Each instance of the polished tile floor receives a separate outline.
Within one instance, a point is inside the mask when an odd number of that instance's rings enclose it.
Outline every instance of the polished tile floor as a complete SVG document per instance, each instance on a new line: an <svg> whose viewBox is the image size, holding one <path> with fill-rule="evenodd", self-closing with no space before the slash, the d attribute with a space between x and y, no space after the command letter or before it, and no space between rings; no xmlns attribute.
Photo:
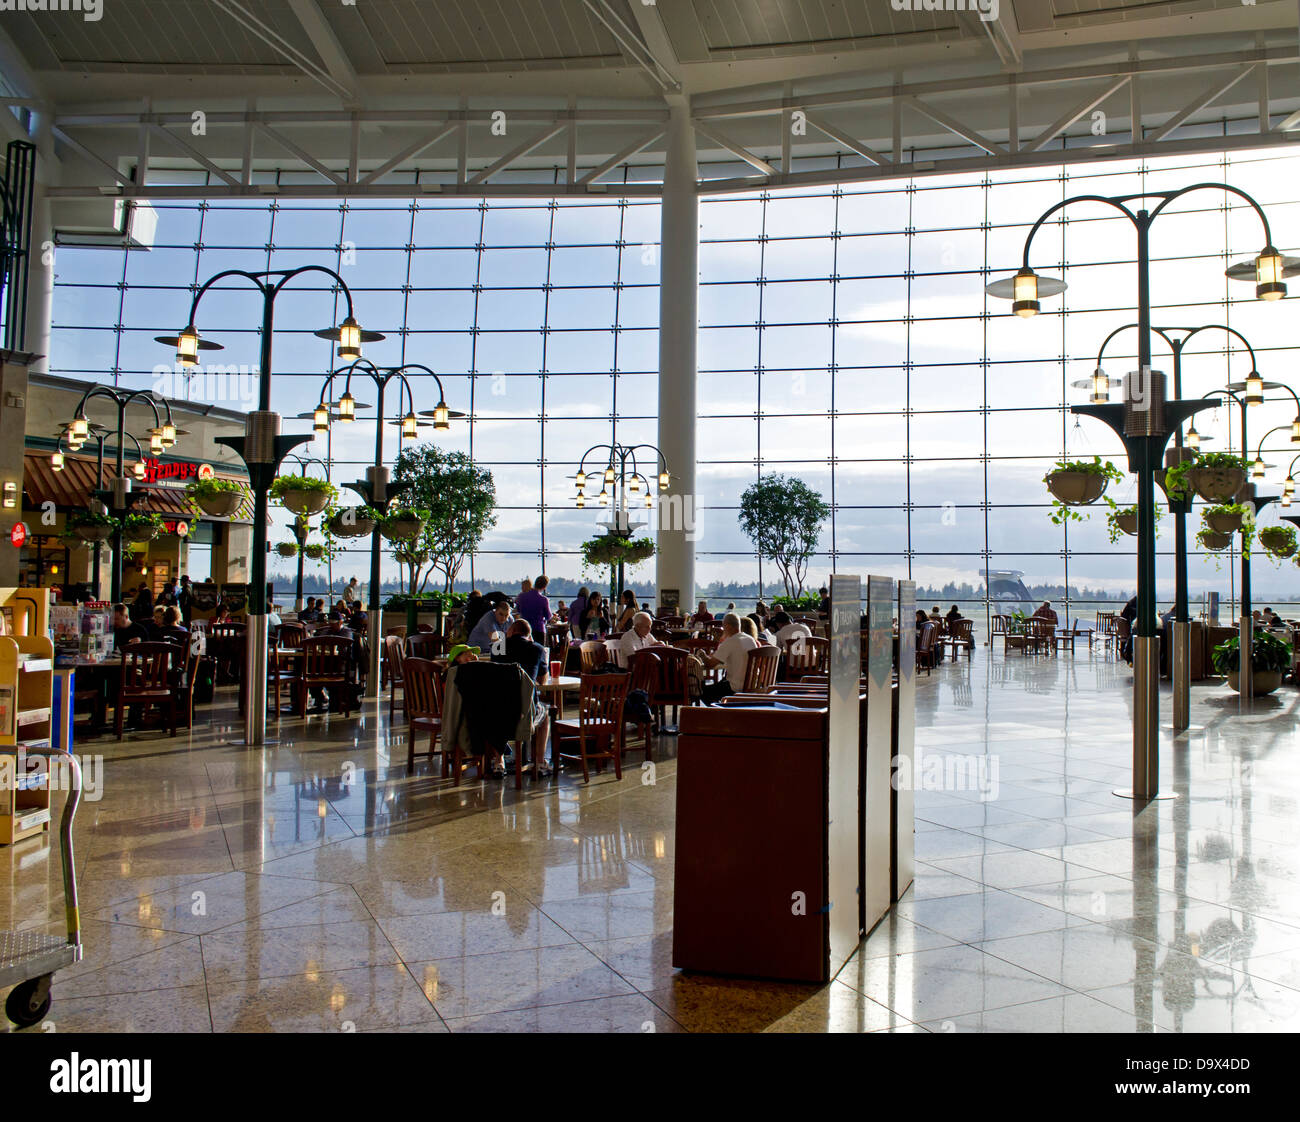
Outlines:
<svg viewBox="0 0 1300 1122"><path fill-rule="evenodd" d="M211 722L174 741L152 732L79 745L79 752L103 755L102 798L84 803L76 827L86 961L57 976L50 1019L58 1031L694 1031L1121 1032L1294 1031L1300 1028L1300 755L1296 692L1289 687L1240 714L1236 695L1216 684L1195 687L1192 718L1205 730L1163 743L1163 786L1181 796L1140 811L1110 792L1128 783L1130 671L1104 654L1033 658L979 649L971 662L946 663L919 683L918 744L933 766L919 770L916 884L829 987L685 976L671 967L675 781L672 739L661 742L651 771L630 756L621 784L608 772L585 786L567 774L558 782L448 785L421 758L414 778L405 776L405 731L369 702L361 719L284 720L277 745L256 752L228 743L240 736L228 691L221 693ZM0 927L58 930L63 908L56 855L44 840L0 850Z"/></svg>

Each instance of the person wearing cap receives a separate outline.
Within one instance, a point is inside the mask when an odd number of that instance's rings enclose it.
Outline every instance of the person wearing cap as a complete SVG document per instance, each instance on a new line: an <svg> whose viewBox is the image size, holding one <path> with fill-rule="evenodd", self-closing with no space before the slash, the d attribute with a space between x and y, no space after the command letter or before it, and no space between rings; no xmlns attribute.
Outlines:
<svg viewBox="0 0 1300 1122"><path fill-rule="evenodd" d="M450 666L477 661L477 657L481 652L480 647L463 644L457 644L450 649L448 656L448 665Z"/></svg>

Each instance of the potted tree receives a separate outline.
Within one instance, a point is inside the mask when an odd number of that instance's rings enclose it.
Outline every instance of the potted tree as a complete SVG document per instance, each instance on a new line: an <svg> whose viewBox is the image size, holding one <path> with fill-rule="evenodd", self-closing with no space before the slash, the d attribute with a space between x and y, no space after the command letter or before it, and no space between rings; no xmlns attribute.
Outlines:
<svg viewBox="0 0 1300 1122"><path fill-rule="evenodd" d="M244 490L242 485L232 480L210 478L194 480L187 484L186 491L193 504L202 512L212 517L229 517L235 513L243 502Z"/></svg>
<svg viewBox="0 0 1300 1122"><path fill-rule="evenodd" d="M1214 503L1223 503L1234 499L1246 483L1247 465L1243 458L1229 453L1206 453L1198 456L1185 473L1191 486L1204 501Z"/></svg>
<svg viewBox="0 0 1300 1122"><path fill-rule="evenodd" d="M1203 547L1216 552L1228 548L1234 538L1232 533L1221 533L1205 526L1197 534L1197 539Z"/></svg>
<svg viewBox="0 0 1300 1122"><path fill-rule="evenodd" d="M324 510L337 496L336 490L328 481L300 475L278 476L271 485L270 496L279 501L287 509L296 514L309 516Z"/></svg>
<svg viewBox="0 0 1300 1122"><path fill-rule="evenodd" d="M327 522L330 533L338 537L350 538L367 536L373 532L376 522L382 519L381 513L369 505L357 507L348 507L333 511L328 517Z"/></svg>
<svg viewBox="0 0 1300 1122"><path fill-rule="evenodd" d="M1219 533L1231 534L1240 530L1247 520L1250 510L1245 504L1229 503L1212 506L1203 512L1203 520L1209 528Z"/></svg>
<svg viewBox="0 0 1300 1122"><path fill-rule="evenodd" d="M137 543L150 541L158 535L162 528L162 517L157 514L127 514L122 521L122 535L128 541Z"/></svg>
<svg viewBox="0 0 1300 1122"><path fill-rule="evenodd" d="M1109 483L1123 478L1120 471L1111 461L1102 461L1099 455L1090 460L1058 460L1052 471L1043 477L1055 500L1054 520L1059 522L1065 519L1081 520L1084 516L1069 508L1095 503L1105 492Z"/></svg>
<svg viewBox="0 0 1300 1122"><path fill-rule="evenodd" d="M384 516L380 526L381 533L385 539L391 542L409 541L419 536L424 524L423 512L410 507L397 506L390 509Z"/></svg>
<svg viewBox="0 0 1300 1122"><path fill-rule="evenodd" d="M66 521L67 528L81 540L89 543L105 541L111 537L117 526L117 521L108 515L86 510L79 510L68 514Z"/></svg>
<svg viewBox="0 0 1300 1122"><path fill-rule="evenodd" d="M1278 688L1285 673L1290 671L1292 663L1292 646L1265 630L1254 631L1251 663L1253 692L1257 695L1267 694ZM1233 636L1214 649L1212 659L1215 672L1226 676L1230 687L1235 690L1239 689L1240 650L1238 636Z"/></svg>
<svg viewBox="0 0 1300 1122"><path fill-rule="evenodd" d="M1269 526L1258 530L1258 537L1265 550L1275 557L1281 559L1290 557L1297 552L1297 537L1295 528L1290 526Z"/></svg>

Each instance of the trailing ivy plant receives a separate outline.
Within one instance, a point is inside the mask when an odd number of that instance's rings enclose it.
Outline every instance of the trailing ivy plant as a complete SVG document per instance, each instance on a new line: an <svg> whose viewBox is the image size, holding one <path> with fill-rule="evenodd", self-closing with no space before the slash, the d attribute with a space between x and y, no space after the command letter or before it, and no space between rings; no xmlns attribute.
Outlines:
<svg viewBox="0 0 1300 1122"><path fill-rule="evenodd" d="M1055 465L1043 478L1043 482L1047 482L1051 475L1058 473L1074 473L1102 476L1108 484L1122 480L1123 472L1110 460L1103 461L1100 456L1094 456L1092 460L1058 460ZM1053 496L1049 517L1054 524L1062 525L1069 521L1086 521L1089 513L1076 506L1065 503Z"/></svg>
<svg viewBox="0 0 1300 1122"><path fill-rule="evenodd" d="M1189 473L1196 464L1196 459L1191 459L1179 463L1167 469L1164 478L1164 489L1169 499L1174 502L1185 500L1191 495Z"/></svg>
<svg viewBox="0 0 1300 1122"><path fill-rule="evenodd" d="M1297 545L1296 529L1291 526L1269 526L1257 532L1261 543L1269 554L1276 560L1285 560L1295 553ZM1272 545L1265 541L1266 533Z"/></svg>
<svg viewBox="0 0 1300 1122"><path fill-rule="evenodd" d="M329 481L302 475L281 475L272 482L269 493L273 499L282 502L285 494L292 491L313 492L325 492L333 503L337 499L338 491Z"/></svg>

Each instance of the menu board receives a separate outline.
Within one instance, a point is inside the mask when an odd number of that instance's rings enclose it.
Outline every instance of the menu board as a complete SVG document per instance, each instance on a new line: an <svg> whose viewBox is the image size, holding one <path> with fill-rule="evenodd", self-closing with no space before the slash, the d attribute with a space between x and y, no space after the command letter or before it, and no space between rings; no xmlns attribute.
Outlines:
<svg viewBox="0 0 1300 1122"><path fill-rule="evenodd" d="M208 615L214 614L218 606L220 589L217 584L210 582L194 583L190 587L192 613L200 613Z"/></svg>
<svg viewBox="0 0 1300 1122"><path fill-rule="evenodd" d="M244 612L246 607L248 596L248 585L244 583L227 583L221 585L221 604L232 615Z"/></svg>

